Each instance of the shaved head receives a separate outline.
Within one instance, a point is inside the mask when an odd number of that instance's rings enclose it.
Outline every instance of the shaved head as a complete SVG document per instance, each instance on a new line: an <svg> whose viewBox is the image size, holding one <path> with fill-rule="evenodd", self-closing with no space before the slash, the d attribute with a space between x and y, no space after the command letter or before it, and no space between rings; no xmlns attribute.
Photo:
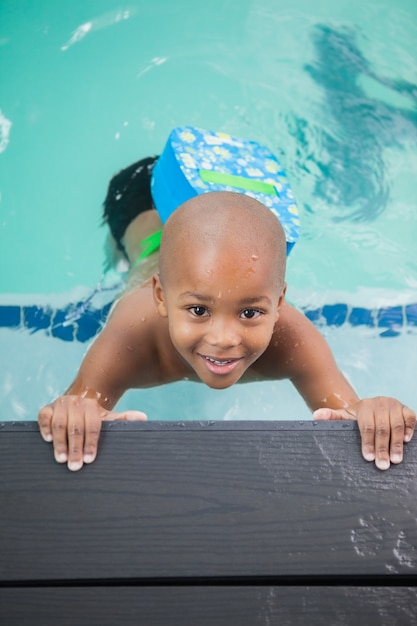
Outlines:
<svg viewBox="0 0 417 626"><path fill-rule="evenodd" d="M286 243L285 234L279 221L270 210L257 200L244 194L224 191L226 192L210 192L198 195L187 201L173 212L164 226L161 244L159 266L162 285L168 279L171 271L175 271L175 260L190 247L196 245L205 248L215 249L220 257L223 250L236 249L242 257L242 262L249 258L269 256L277 284L281 288L284 284L286 260Z"/></svg>

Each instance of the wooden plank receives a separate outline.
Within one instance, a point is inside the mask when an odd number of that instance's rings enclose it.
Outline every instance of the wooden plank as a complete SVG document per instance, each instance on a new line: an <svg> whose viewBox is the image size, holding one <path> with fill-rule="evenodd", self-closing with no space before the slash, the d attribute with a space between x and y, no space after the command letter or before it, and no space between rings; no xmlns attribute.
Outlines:
<svg viewBox="0 0 417 626"><path fill-rule="evenodd" d="M266 584L309 584L320 576L344 583L352 576L382 582L412 586L417 581L417 451L413 441L406 448L404 462L383 473L361 458L358 428L351 423L238 422L108 424L104 429L98 461L75 474L54 462L50 445L41 441L34 423L4 424L0 430L0 581L92 581L118 581L223 580L263 579Z"/></svg>
<svg viewBox="0 0 417 626"><path fill-rule="evenodd" d="M112 626L119 624L126 626L287 626L359 626L415 626L417 618L417 588L383 587L334 587L214 586L122 587L23 588L17 589L0 588L0 623L6 626Z"/></svg>

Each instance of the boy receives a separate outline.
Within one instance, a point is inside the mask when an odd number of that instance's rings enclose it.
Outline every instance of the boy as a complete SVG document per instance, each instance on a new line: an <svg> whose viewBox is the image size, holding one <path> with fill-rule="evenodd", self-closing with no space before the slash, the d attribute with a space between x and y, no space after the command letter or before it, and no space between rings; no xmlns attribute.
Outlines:
<svg viewBox="0 0 417 626"><path fill-rule="evenodd" d="M357 419L362 438L362 453L366 460L374 460L378 468L385 469L402 460L403 446L413 435L416 417L412 410L392 398L360 399L339 370L323 337L307 318L285 301L286 240L281 225L272 212L255 199L238 193L227 191L205 193L190 199L173 212L164 226L159 257L159 271L122 295L113 308L106 326L87 352L76 378L65 394L40 410L38 418L42 436L47 441L53 441L55 459L75 471L95 459L102 420L147 419L140 411L113 412L112 408L127 388L152 386L187 379L204 382L212 388L223 389L237 382L289 378L314 412L314 419ZM137 242L160 225L155 211L151 208L134 218L120 243L133 264L137 254ZM146 273L147 263L154 264L155 253L145 259L142 269Z"/></svg>

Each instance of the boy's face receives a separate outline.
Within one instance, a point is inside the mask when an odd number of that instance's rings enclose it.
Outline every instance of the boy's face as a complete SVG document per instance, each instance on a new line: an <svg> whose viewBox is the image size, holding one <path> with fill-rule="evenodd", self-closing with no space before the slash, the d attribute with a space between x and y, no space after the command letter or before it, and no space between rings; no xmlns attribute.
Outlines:
<svg viewBox="0 0 417 626"><path fill-rule="evenodd" d="M251 365L256 361L269 345L285 290L279 285L273 267L272 254L264 251L260 255L243 252L236 244L221 248L213 246L206 248L195 243L190 245L174 260L168 276L164 277L164 289L156 276L154 283L154 293L159 313L168 319L171 340L178 353L195 372L202 381L212 388L226 388L237 382Z"/></svg>

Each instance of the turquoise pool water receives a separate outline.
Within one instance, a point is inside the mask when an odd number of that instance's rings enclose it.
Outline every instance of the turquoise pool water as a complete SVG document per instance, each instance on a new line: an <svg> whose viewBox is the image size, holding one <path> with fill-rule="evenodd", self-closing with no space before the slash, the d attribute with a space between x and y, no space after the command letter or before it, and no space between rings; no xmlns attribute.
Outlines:
<svg viewBox="0 0 417 626"><path fill-rule="evenodd" d="M206 6L187 1L133 1L122 5L110 0L64 3L3 0L0 9L0 326L1 418L34 419L37 408L69 384L90 338L72 333L68 305L87 301L99 284L101 291L91 299L91 307L98 310L111 298L110 288L121 279L115 272L104 272L105 229L101 225L101 206L110 176L140 157L161 152L171 127L190 124L228 132L267 144L283 161L301 212L302 235L290 257L288 271L289 297L318 320L345 372L362 395L394 394L416 408L417 339L413 304L417 303L417 258L415 252L417 229L417 11L414 1L402 0L396 3L316 0L313 5L303 0L214 0ZM306 418L310 414L288 384L243 385L218 394L188 382L162 389L127 393L119 406L139 406L156 418ZM356 323L358 308L370 314L375 324ZM343 304L348 312L342 319L336 311L322 308ZM389 321L381 324L381 313L389 309Z"/></svg>

